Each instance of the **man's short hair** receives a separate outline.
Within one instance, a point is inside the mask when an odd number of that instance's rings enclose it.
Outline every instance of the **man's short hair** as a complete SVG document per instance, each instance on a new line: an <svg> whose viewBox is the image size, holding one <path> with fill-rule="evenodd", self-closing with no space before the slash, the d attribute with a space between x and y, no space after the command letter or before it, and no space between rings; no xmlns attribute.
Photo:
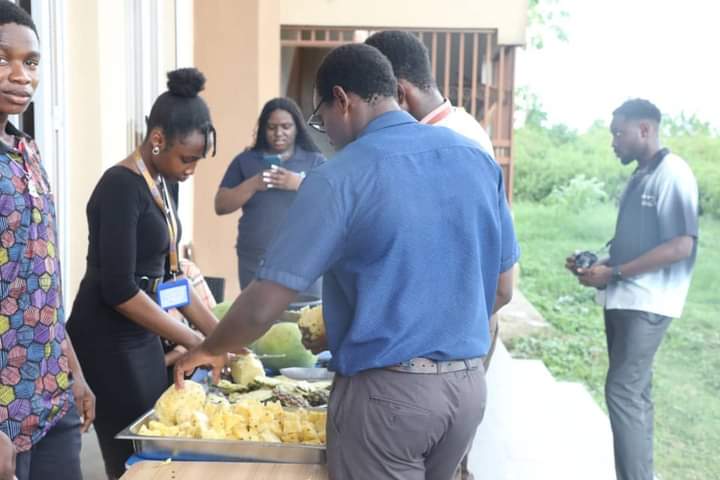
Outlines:
<svg viewBox="0 0 720 480"><path fill-rule="evenodd" d="M657 106L647 100L640 98L628 100L612 112L614 116L618 115L631 120L651 120L658 124L661 122L661 113Z"/></svg>
<svg viewBox="0 0 720 480"><path fill-rule="evenodd" d="M14 3L8 0L0 0L0 26L12 23L28 27L39 37L36 26L31 16L23 9Z"/></svg>
<svg viewBox="0 0 720 480"><path fill-rule="evenodd" d="M332 88L339 85L347 92L352 92L368 102L377 97L394 97L397 91L397 83L388 59L375 48L362 44L347 44L334 49L325 57L316 74L316 89L321 101L328 101L333 99Z"/></svg>
<svg viewBox="0 0 720 480"><path fill-rule="evenodd" d="M427 90L435 86L429 55L426 47L415 34L405 31L395 31L389 30L376 33L369 37L365 42L381 51L389 60L392 65L396 78L408 81L420 89Z"/></svg>

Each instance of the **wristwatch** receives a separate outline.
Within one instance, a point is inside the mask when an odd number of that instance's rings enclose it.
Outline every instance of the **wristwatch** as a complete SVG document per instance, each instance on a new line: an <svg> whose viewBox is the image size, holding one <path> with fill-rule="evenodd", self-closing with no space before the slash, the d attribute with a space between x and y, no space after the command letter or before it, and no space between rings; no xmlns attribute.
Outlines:
<svg viewBox="0 0 720 480"><path fill-rule="evenodd" d="M622 281L623 277L620 266L618 265L617 265L612 268L612 273L611 278L613 282L617 282Z"/></svg>

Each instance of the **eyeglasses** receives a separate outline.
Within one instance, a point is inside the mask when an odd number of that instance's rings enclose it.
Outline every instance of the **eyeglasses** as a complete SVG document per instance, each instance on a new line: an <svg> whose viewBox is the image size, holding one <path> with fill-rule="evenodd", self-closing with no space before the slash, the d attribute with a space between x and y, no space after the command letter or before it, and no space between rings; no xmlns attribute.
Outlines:
<svg viewBox="0 0 720 480"><path fill-rule="evenodd" d="M324 120L322 118L318 113L323 101L321 100L316 107L313 112L310 116L307 121L307 125L313 129L321 133L326 133L326 129L324 124Z"/></svg>

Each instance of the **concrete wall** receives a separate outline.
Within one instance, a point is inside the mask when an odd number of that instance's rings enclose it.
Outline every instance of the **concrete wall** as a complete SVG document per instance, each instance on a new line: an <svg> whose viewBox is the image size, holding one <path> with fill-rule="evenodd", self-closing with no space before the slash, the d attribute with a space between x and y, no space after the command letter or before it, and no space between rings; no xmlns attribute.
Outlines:
<svg viewBox="0 0 720 480"><path fill-rule="evenodd" d="M70 299L74 298L77 287L85 271L88 236L85 208L93 189L104 170L126 157L132 148L132 107L134 99L130 63L136 58L128 52L129 38L130 6L128 1L106 1L68 0L65 6L67 22L65 34L66 61L68 159L69 199L70 219L64 234L70 238L68 275L64 280ZM158 75L164 91L165 71L174 68L176 56L174 0L161 0L158 4L158 18L159 46L157 54ZM151 72L142 72L148 77Z"/></svg>
<svg viewBox="0 0 720 480"><path fill-rule="evenodd" d="M271 0L279 3L281 25L382 27L457 29L498 29L499 44L520 45L525 43L528 4L527 0L448 0L442 3L435 0L407 0L403 1L373 0L318 0L302 2L295 0Z"/></svg>
<svg viewBox="0 0 720 480"><path fill-rule="evenodd" d="M65 286L72 298L84 273L87 248L87 223L85 213L85 205L98 179L106 167L126 156L126 134L127 104L123 93L127 89L123 66L125 62L125 17L122 2L89 2L81 0L70 0L67 4L67 20L66 45L67 53L68 137L69 147L67 168L69 172L70 192L69 198L70 220L66 233L70 239L70 277L65 279Z"/></svg>
<svg viewBox="0 0 720 480"><path fill-rule="evenodd" d="M199 164L194 180L194 257L205 275L226 278L226 298L231 300L239 291L237 276L237 260L234 248L238 213L220 217L214 214L214 197L225 170L234 157L252 143L252 137L259 112L266 101L278 95L280 90L280 28L279 13L273 2L262 0L246 0L242 2L219 0L203 0L195 3L195 53L196 65L208 78L205 97L209 104L218 135L217 157L204 160Z"/></svg>

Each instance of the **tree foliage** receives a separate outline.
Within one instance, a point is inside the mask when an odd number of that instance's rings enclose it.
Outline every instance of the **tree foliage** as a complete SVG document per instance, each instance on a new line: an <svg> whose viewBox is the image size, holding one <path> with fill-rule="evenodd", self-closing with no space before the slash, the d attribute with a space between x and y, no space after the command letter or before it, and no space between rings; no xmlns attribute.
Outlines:
<svg viewBox="0 0 720 480"><path fill-rule="evenodd" d="M529 0L528 21L528 43L531 48L542 49L547 38L551 37L563 42L567 41L568 37L565 28L565 23L569 17L569 13L561 7L559 0Z"/></svg>
<svg viewBox="0 0 720 480"><path fill-rule="evenodd" d="M537 103L535 112L532 108L524 126L515 130L514 143L515 175L513 196L518 199L539 202L557 202L557 195L567 191L576 196L581 187L587 189L588 194L598 198L598 188L602 189L610 201L616 201L635 165L622 166L613 153L607 125L599 121L584 132L578 132L562 124L550 126L545 125L547 117ZM688 161L698 181L700 193L700 204L701 214L709 214L720 218L720 135L707 123L694 116L680 115L663 120L663 144Z"/></svg>

